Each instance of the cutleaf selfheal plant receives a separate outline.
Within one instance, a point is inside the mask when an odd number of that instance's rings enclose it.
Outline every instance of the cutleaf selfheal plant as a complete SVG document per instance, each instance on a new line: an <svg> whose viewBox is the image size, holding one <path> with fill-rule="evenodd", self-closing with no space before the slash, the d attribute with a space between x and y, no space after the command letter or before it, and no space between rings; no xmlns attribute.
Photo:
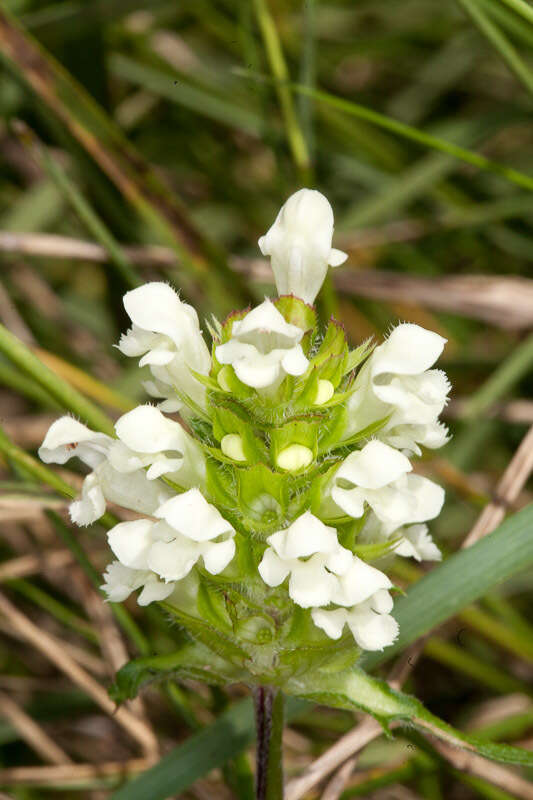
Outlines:
<svg viewBox="0 0 533 800"><path fill-rule="evenodd" d="M384 721L395 714L393 698L354 667L363 650L381 650L395 641L399 629L393 615L393 585L383 568L391 554L422 560L441 559L425 523L440 514L444 490L413 471L411 460L423 447L438 448L447 441L447 429L437 420L447 400L449 384L444 372L433 368L446 340L414 324L399 324L378 347L367 342L350 351L342 325L333 319L321 330L312 304L329 267L341 264L347 256L332 247L333 215L329 202L320 192L303 189L288 199L259 245L271 261L280 296L231 314L223 323L214 322L211 353L202 335L196 311L163 282L149 283L125 294L124 305L133 325L121 338L117 348L152 372L144 389L154 399L123 415L115 424L116 438L94 431L67 415L52 424L39 451L42 461L62 464L76 456L91 469L69 511L74 523L87 526L102 517L108 501L138 513L138 518L117 524L107 534L115 558L106 569L103 587L110 601L120 602L136 591L139 605L159 603L186 632L187 640L175 655L134 661L120 672L114 694L119 699L133 695L142 681L159 673L190 676L221 685L238 681L316 698L331 696L331 677L359 676L361 696L356 702ZM266 688L257 692L258 721L269 707Z"/></svg>

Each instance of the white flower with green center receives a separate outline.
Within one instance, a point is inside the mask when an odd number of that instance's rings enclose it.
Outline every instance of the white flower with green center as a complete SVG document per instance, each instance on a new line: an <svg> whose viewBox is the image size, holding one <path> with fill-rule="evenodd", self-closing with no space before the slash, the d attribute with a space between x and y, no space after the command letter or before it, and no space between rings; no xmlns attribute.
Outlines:
<svg viewBox="0 0 533 800"><path fill-rule="evenodd" d="M235 555L234 529L220 514L216 508L208 503L198 489L192 489L166 501L154 512L159 521L143 519L119 523L108 532L109 545L121 565L144 574L153 573L157 579L171 585L186 577L201 558L207 572L215 575L223 571Z"/></svg>
<svg viewBox="0 0 533 800"><path fill-rule="evenodd" d="M106 500L140 513L152 514L170 494L170 490L165 485L149 481L144 470L136 468L125 474L123 470L117 470L109 460L109 455L116 442L110 437L101 433L95 433L79 422L66 415L54 422L50 428L39 450L39 456L46 463L64 464L73 457L77 457L93 470L84 479L80 498L71 503L69 511L72 521L83 526L93 523L106 512Z"/></svg>
<svg viewBox="0 0 533 800"><path fill-rule="evenodd" d="M300 189L289 198L279 212L275 221L266 234L259 239L259 246L263 255L270 255L277 288L280 295L293 294L308 303L313 303L327 274L328 265L334 267L345 262L347 254L332 247L334 221L332 208L326 197L316 190Z"/></svg>
<svg viewBox="0 0 533 800"><path fill-rule="evenodd" d="M258 569L262 578L269 587L279 586L289 576L288 593L294 602L304 608L328 605L332 600L336 590L338 577L350 569L353 559L352 553L340 545L335 528L326 526L310 512L306 512L286 529L275 533L266 539L269 545L264 554Z"/></svg>
<svg viewBox="0 0 533 800"><path fill-rule="evenodd" d="M139 366L149 365L155 380L146 383L145 387L151 396L162 400L160 409L170 412L182 410L185 405L176 390L186 394L201 406L205 406L205 389L191 373L191 369L206 376L211 368L211 357L200 330L198 316L194 308L180 300L176 292L167 284L160 282L152 282L130 291L124 297L124 307L133 324L130 330L121 337L118 348L124 355L132 357L141 356Z"/></svg>
<svg viewBox="0 0 533 800"><path fill-rule="evenodd" d="M390 417L379 435L381 439L394 447L420 455L420 445L432 448L441 447L448 439L447 428L437 420L447 401L450 385L445 373L440 370L430 369L440 355L446 342L444 338L415 324L405 323L395 327L385 342L375 349L355 380L354 389L348 402L348 426L345 432L346 437L381 418Z"/></svg>
<svg viewBox="0 0 533 800"><path fill-rule="evenodd" d="M203 485L205 479L205 458L201 448L195 440L186 432L181 424L169 419L158 409L149 405L141 405L119 418L115 425L118 441L113 443L109 450L109 461L118 471L128 473L147 466L146 477L151 481L165 474L184 488Z"/></svg>
<svg viewBox="0 0 533 800"><path fill-rule="evenodd" d="M215 355L220 364L232 366L238 378L245 384L256 389L271 389L277 387L286 375L299 376L306 372L309 364L300 344L305 332L299 327L286 322L282 315L268 298L260 305L248 313L244 318L233 323L231 339L227 342L216 347Z"/></svg>
<svg viewBox="0 0 533 800"><path fill-rule="evenodd" d="M367 505L372 509L378 519L392 530L410 522L420 522L432 519L440 513L445 498L442 488L422 476L408 474L412 469L410 461L399 451L377 440L372 440L364 446L362 450L351 453L344 461L334 476L331 489L331 498L339 509L355 519L362 517Z"/></svg>
<svg viewBox="0 0 533 800"><path fill-rule="evenodd" d="M371 651L382 650L393 643L398 635L399 629L398 624L390 613L393 607L393 601L388 591L381 589L364 601L349 609L341 608L332 610L320 609L313 609L312 616L314 623L326 633L331 639L340 639L345 624L349 627L356 642L362 649Z"/></svg>
<svg viewBox="0 0 533 800"><path fill-rule="evenodd" d="M442 554L430 535L427 525L421 524L409 525L392 530L381 522L374 513L370 512L366 517L363 527L358 537L358 543L363 544L390 544L389 554L409 558L413 558L417 561L441 561Z"/></svg>
<svg viewBox="0 0 533 800"><path fill-rule="evenodd" d="M280 297L267 299L249 311L236 311L210 329L213 340L210 353L203 338L197 313L165 283L153 282L127 293L123 301L133 326L120 340L119 349L152 371L148 391L162 403L140 405L117 419L113 436L95 432L68 416L53 423L38 453L45 462L63 464L76 455L90 469L70 510L73 521L84 526L101 518L109 501L115 514L128 516L108 531L108 542L115 559L106 570L103 587L110 601L120 602L136 591L140 605L160 602L189 632L191 649L198 640L204 649L198 663L209 669L208 650L236 680L279 685L332 659L335 652L355 662L360 649L377 650L392 644L399 629L392 615L392 582L379 566L396 556L435 561L441 556L424 523L440 513L443 489L414 472L408 456L446 441L446 431L438 420L450 388L444 373L432 368L444 345L443 337L412 324L399 325L372 353L365 346L350 353L343 325L332 320L322 329L312 305L330 265L340 264L346 256L332 247L333 212L321 193L305 189L290 197L260 244L263 254L270 255Z"/></svg>
<svg viewBox="0 0 533 800"><path fill-rule="evenodd" d="M108 565L104 574L104 581L102 588L110 602L121 602L127 599L131 593L138 589L142 589L137 598L138 605L145 606L153 602L166 600L175 589L175 583L166 583L158 578L156 574L148 570L133 569L124 565L119 561L114 561Z"/></svg>

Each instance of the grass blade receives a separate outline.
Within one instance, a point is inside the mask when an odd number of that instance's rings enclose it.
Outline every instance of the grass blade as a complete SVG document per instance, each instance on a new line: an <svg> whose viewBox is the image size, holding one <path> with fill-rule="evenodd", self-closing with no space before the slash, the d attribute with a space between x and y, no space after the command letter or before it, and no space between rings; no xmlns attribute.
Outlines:
<svg viewBox="0 0 533 800"><path fill-rule="evenodd" d="M112 421L96 406L82 395L68 383L47 367L32 353L30 349L2 325L0 323L0 351L23 371L33 379L67 410L75 414L84 422L95 429L114 436L114 427Z"/></svg>
<svg viewBox="0 0 533 800"><path fill-rule="evenodd" d="M457 1L495 49L506 63L510 69L518 79L529 92L533 93L533 74L510 42L499 29L485 14L475 0L457 0Z"/></svg>

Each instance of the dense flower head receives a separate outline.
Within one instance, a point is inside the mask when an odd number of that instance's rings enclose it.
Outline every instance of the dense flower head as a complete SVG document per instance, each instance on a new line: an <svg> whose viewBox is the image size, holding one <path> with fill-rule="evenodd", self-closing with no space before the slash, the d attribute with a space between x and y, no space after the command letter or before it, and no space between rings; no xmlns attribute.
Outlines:
<svg viewBox="0 0 533 800"><path fill-rule="evenodd" d="M119 350L150 369L152 379L144 386L158 404L144 403L116 420L114 437L92 431L75 419L64 417L52 424L39 451L43 461L63 464L76 456L89 468L79 497L71 505L72 520L83 526L103 516L108 502L135 513L108 530L109 546L116 559L106 569L103 586L110 601L121 602L137 590L140 605L159 602L195 637L258 680L279 680L298 669L298 652L323 660L337 653L381 649L393 643L399 629L393 614L393 584L383 569L391 555L424 560L441 559L425 523L439 515L444 499L443 489L413 470L412 456L445 443L448 433L438 419L450 390L445 374L434 367L446 340L412 323L399 324L377 348L367 342L350 352L343 327L333 319L322 331L312 305L329 265L339 265L346 256L332 247L333 215L325 196L305 188L288 199L259 247L270 256L279 294L250 309L235 312L214 330L211 353L203 337L197 314L167 283L149 283L125 294L124 305L133 325L119 342Z"/></svg>

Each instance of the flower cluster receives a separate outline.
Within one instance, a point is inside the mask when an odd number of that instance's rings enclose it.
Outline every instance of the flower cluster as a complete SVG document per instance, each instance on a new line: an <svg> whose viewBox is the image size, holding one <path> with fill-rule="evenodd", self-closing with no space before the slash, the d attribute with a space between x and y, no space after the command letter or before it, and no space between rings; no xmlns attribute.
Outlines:
<svg viewBox="0 0 533 800"><path fill-rule="evenodd" d="M443 502L443 489L413 471L411 456L446 443L448 433L438 419L450 387L443 372L432 368L446 343L442 337L413 324L399 324L377 348L365 343L350 353L342 325L331 319L325 331L320 330L312 304L329 267L341 264L347 256L332 247L333 215L329 202L319 192L302 189L289 199L258 246L270 257L280 297L266 300L252 310L236 311L214 329L212 351L206 346L195 310L164 283L150 283L127 293L123 302L133 325L117 345L123 354L134 357L152 373L144 388L158 403L139 406L116 421L116 438L92 431L68 416L53 423L39 451L43 461L62 464L75 455L89 468L79 498L70 505L73 522L86 526L103 516L107 501L136 513L107 532L115 559L106 569L104 587L110 600L118 603L140 588L138 603L160 602L197 638L220 653L223 636L225 658L239 660L258 679L296 670L297 654L304 647L323 658L335 648L377 650L391 644L397 636L390 579L380 568L389 554L437 561L441 556L424 523L438 516Z"/></svg>

